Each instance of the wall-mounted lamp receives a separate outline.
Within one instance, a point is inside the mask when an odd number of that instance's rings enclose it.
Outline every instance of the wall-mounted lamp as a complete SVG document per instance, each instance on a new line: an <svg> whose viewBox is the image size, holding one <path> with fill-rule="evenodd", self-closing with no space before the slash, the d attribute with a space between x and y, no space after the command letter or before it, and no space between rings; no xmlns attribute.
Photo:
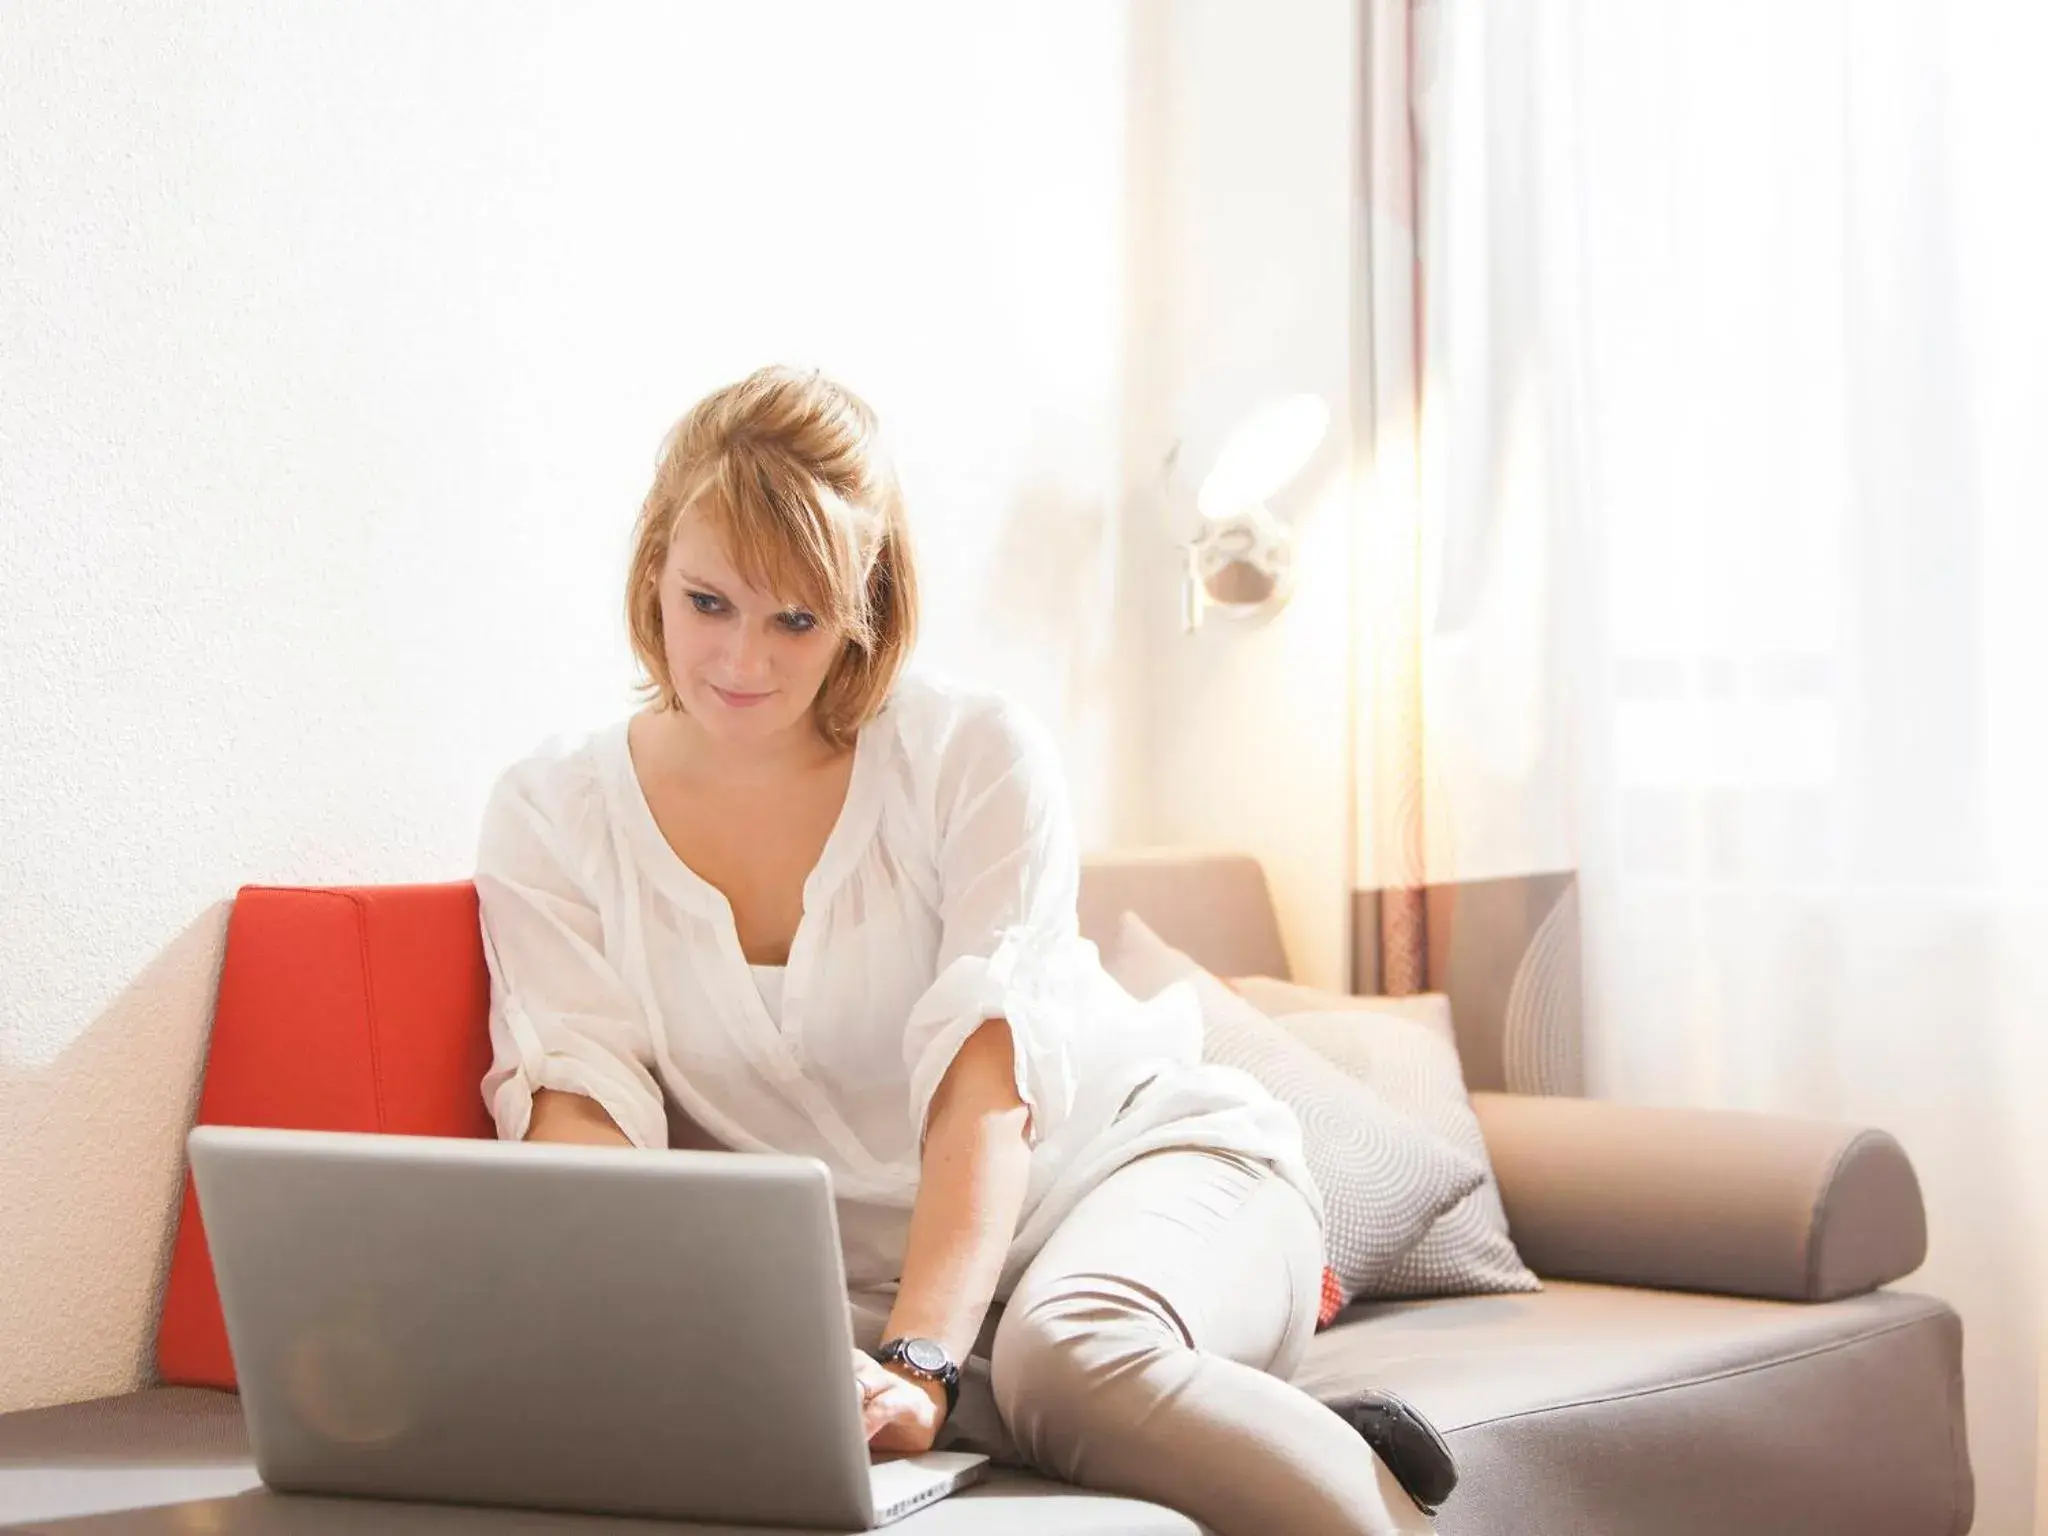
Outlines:
<svg viewBox="0 0 2048 1536"><path fill-rule="evenodd" d="M1318 395L1302 394L1270 402L1246 417L1227 437L1195 498L1201 526L1183 545L1183 629L1192 633L1212 607L1234 617L1255 618L1277 611L1292 593L1293 581L1293 533L1266 507L1266 502L1298 474L1322 440L1329 424L1329 405Z"/></svg>

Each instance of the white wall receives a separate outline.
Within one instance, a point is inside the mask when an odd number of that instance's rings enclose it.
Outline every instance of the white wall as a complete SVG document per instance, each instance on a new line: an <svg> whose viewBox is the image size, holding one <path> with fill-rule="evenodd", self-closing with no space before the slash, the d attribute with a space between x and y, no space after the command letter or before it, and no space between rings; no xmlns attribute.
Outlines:
<svg viewBox="0 0 2048 1536"><path fill-rule="evenodd" d="M1353 236L1355 28L1349 0L1293 0L1282 6L1248 6L1229 0L1179 0L1135 9L1132 43L1133 269L1125 423L1126 567L1132 574L1129 645L1144 658L1146 798L1135 814L1144 841L1241 849L1259 856L1269 876L1295 974L1317 985L1344 981L1349 822L1347 764L1351 322L1356 249ZM1255 625L1214 617L1192 636L1180 633L1173 540L1188 533L1194 491L1228 428L1266 398L1309 390L1332 405L1332 428L1316 457L1273 506L1298 531L1300 584L1286 609ZM1177 440L1183 457L1173 484L1164 484L1160 465Z"/></svg>
<svg viewBox="0 0 2048 1536"><path fill-rule="evenodd" d="M397 881L463 874L490 775L547 733L623 712L630 669L617 615L625 536L662 430L699 393L771 358L821 364L870 396L898 437L925 545L929 656L1017 690L1065 734L1088 842L1118 838L1144 717L1115 709L1112 663L1123 322L1126 24L1117 6L408 4L404 6L31 0L8 7L0 70L0 943L0 1410L123 1389L141 1374L227 898L242 881ZM1186 828L1214 786L1172 798L1155 831ZM1207 343L1172 376L1187 383L1236 359ZM1176 309L1229 296L1183 278ZM1258 246L1239 230L1231 272Z"/></svg>

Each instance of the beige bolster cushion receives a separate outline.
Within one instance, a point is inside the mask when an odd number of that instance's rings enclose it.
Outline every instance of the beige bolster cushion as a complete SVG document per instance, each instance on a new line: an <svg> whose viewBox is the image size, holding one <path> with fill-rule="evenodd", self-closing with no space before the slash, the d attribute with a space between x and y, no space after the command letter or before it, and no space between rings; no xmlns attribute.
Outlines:
<svg viewBox="0 0 2048 1536"><path fill-rule="evenodd" d="M1927 1228L1918 1180L1899 1142L1883 1131L1765 1114L1631 1106L1600 1101L1478 1092L1470 1097L1482 1127L1515 1244L1535 1273L1547 1277L1798 1301L1826 1301L1868 1291L1912 1272L1926 1258Z"/></svg>

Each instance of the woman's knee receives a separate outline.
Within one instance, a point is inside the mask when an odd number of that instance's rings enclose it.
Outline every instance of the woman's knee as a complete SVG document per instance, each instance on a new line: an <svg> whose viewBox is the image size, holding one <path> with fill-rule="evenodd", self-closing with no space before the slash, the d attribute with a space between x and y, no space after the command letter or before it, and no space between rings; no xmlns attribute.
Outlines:
<svg viewBox="0 0 2048 1536"><path fill-rule="evenodd" d="M1115 1284L1103 1288L1052 1296L1007 1310L990 1348L990 1379L996 1407L1020 1451L1032 1461L1074 1481L1080 1476L1079 1455L1085 1444L1136 1426L1146 1399L1164 1389L1173 1356L1190 1354L1186 1337L1155 1298L1120 1295Z"/></svg>

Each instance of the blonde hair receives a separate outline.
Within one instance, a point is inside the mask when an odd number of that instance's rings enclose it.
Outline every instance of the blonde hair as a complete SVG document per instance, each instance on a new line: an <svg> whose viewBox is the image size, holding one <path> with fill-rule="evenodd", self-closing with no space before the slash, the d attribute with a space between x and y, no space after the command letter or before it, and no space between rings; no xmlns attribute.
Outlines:
<svg viewBox="0 0 2048 1536"><path fill-rule="evenodd" d="M817 373L768 366L701 399L668 433L638 519L626 595L627 630L644 677L638 692L667 711L682 709L663 644L659 582L678 520L687 512L707 517L740 575L753 587L804 602L819 623L842 635L842 647L814 702L814 721L826 741L843 748L882 707L915 641L918 589L902 494L871 407L850 391Z"/></svg>

